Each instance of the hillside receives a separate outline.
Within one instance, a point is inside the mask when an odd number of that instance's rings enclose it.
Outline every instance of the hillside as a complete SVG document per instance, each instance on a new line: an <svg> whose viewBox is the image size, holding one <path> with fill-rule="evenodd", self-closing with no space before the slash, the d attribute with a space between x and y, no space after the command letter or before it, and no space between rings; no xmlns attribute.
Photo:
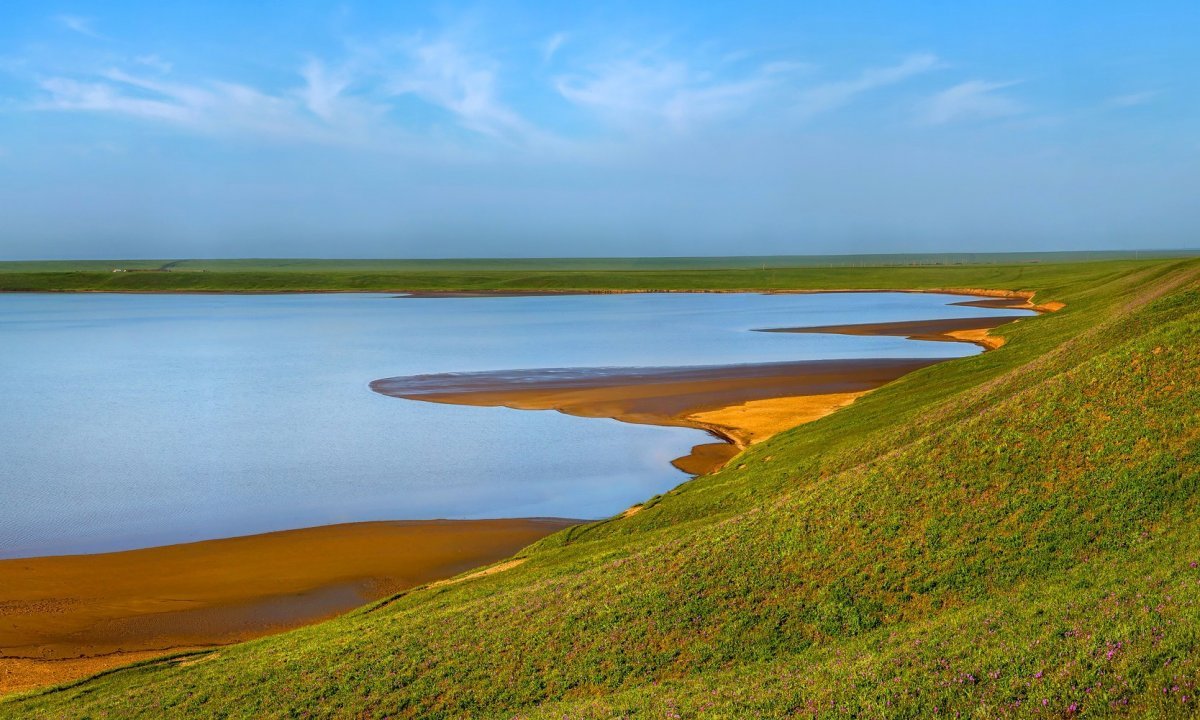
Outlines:
<svg viewBox="0 0 1200 720"><path fill-rule="evenodd" d="M999 329L1008 342L998 350L917 371L831 416L754 446L725 469L651 500L636 514L566 530L528 548L499 572L412 591L328 623L239 645L119 670L89 681L0 702L0 717L526 717L530 718L691 717L817 717L1193 716L1200 707L1200 261L1119 261L1071 265L789 269L667 272L429 275L425 287L676 289L793 288L978 288L1037 291L1036 300L1066 302L1066 309ZM128 277L183 277L184 273L128 273Z"/></svg>

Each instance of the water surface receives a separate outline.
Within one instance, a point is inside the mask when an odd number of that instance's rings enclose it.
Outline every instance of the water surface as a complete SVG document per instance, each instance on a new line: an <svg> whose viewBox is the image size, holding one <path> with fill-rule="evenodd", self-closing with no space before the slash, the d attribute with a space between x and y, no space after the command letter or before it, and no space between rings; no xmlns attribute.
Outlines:
<svg viewBox="0 0 1200 720"><path fill-rule="evenodd" d="M496 408L439 405L393 399L369 391L370 380L400 375L537 368L682 366L871 357L956 357L979 352L975 346L878 337L757 333L750 329L1000 314L994 309L949 306L962 297L921 294L874 293L797 295L665 294L436 299L397 298L374 294L279 295L0 294L0 557L104 551L359 520L547 516L594 518L610 515L687 479L668 463L707 437L698 431Z"/></svg>

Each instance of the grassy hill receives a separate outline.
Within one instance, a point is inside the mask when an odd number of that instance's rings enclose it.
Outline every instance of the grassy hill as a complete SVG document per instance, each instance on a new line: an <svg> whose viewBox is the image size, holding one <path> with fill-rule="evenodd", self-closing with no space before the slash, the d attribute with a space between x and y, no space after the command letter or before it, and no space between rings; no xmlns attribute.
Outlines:
<svg viewBox="0 0 1200 720"><path fill-rule="evenodd" d="M523 276L546 286L673 288L795 287L976 287L1038 291L1037 300L1067 302L1066 309L1000 329L1009 342L997 351L929 367L869 395L844 411L755 446L726 469L653 499L637 514L567 530L522 551L522 565L457 584L412 591L334 621L253 642L111 672L102 677L0 703L0 717L520 717L524 718L699 717L1053 717L1121 715L1186 718L1200 712L1200 308L1200 260L939 268L746 270ZM477 287L503 283L499 275L481 275Z"/></svg>

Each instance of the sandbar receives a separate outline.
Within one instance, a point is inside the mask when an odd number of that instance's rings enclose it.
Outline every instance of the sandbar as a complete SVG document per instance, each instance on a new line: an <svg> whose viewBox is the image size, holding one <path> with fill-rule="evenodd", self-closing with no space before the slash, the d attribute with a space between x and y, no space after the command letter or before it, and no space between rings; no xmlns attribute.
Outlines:
<svg viewBox="0 0 1200 720"><path fill-rule="evenodd" d="M371 388L381 394L410 400L479 406L498 406L530 410L555 410L580 417L604 417L634 423L698 428L709 432L724 442L696 445L689 454L672 462L677 468L694 475L709 473L722 466L748 443L769 436L768 425L777 433L829 413L866 391L872 390L915 370L943 361L942 357L826 360L715 366L639 368L543 369L466 373L452 373L386 378L371 382ZM729 416L705 414L727 410L742 414L744 422L753 422L753 429L729 422ZM731 410L756 402L760 403L741 410Z"/></svg>
<svg viewBox="0 0 1200 720"><path fill-rule="evenodd" d="M984 316L972 317L876 323L759 329L758 332L818 334L822 333L867 336L896 336L917 340L971 342L989 349L995 349L1003 344L1003 338L989 335L988 330L1019 320L1024 316Z"/></svg>

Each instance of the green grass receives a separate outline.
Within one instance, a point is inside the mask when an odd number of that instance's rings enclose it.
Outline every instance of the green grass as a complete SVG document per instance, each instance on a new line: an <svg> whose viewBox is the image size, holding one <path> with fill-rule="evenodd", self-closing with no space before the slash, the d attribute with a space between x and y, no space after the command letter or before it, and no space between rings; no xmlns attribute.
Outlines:
<svg viewBox="0 0 1200 720"><path fill-rule="evenodd" d="M590 268L583 260L554 261L567 264L564 269L508 268L505 261L464 261L464 268L427 266L418 261L212 261L212 270L139 271L116 273L84 265L68 270L38 264L15 271L0 266L0 291L20 292L81 291L128 292L400 292L408 290L476 291L481 290L745 290L993 287L1026 290L1052 285L1063 278L1095 279L1163 263L1163 259L1131 259L1062 263L1005 262L936 266L829 266L747 267L734 264L717 270L708 263L731 259L673 259L671 266L655 269ZM143 261L147 267L164 265L159 261Z"/></svg>
<svg viewBox="0 0 1200 720"><path fill-rule="evenodd" d="M0 261L0 274L85 272L110 273L115 269L138 271L169 270L173 272L331 273L336 274L451 273L493 271L541 272L552 271L621 272L651 270L773 269L803 267L875 267L992 264L1060 263L1106 260L1192 257L1200 254L1200 249L1178 250L971 253L947 253L698 257L581 258L391 259L188 259Z"/></svg>
<svg viewBox="0 0 1200 720"><path fill-rule="evenodd" d="M1064 300L1067 309L999 329L1009 342L999 350L922 369L831 416L753 447L726 469L651 500L640 514L565 530L521 552L527 562L507 572L453 586L414 591L330 622L228 648L198 664L150 663L0 704L3 717L411 717L415 718L808 717L1190 717L1200 711L1200 340L1200 261L1120 261L1063 265L777 270L774 287L979 287L1037 290L1039 300ZM760 271L522 275L524 283L610 283L613 288L748 288L769 278Z"/></svg>

